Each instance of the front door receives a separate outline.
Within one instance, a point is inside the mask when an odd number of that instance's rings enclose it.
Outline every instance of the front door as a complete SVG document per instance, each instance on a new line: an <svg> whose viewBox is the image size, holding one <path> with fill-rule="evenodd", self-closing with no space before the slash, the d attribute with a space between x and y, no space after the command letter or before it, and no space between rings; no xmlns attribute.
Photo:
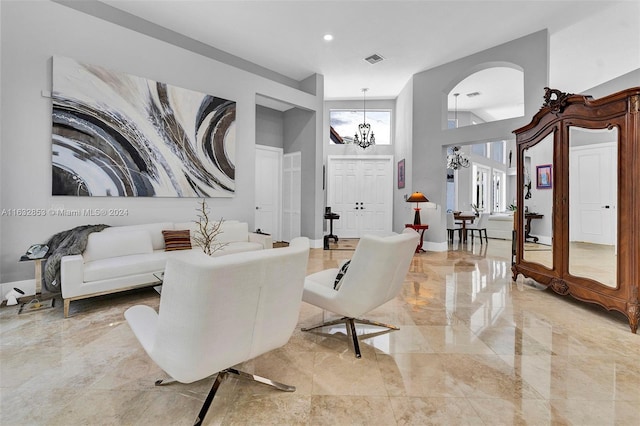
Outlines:
<svg viewBox="0 0 640 426"><path fill-rule="evenodd" d="M365 234L385 235L392 231L392 201L393 179L392 156L351 157L331 156L328 159L328 173L327 206L331 207L332 211L340 215L340 220L334 220L334 234L341 238L359 238Z"/></svg>

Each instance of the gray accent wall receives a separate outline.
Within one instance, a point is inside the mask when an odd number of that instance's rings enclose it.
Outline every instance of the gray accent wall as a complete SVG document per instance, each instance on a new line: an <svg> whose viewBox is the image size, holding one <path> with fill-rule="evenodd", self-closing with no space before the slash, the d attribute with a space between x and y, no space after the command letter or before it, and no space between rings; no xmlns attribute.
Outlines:
<svg viewBox="0 0 640 426"><path fill-rule="evenodd" d="M322 76L313 75L298 84L303 90L256 74L171 43L54 2L44 1L0 2L1 9L1 82L0 177L2 184L0 209L54 209L73 213L87 209L120 209L127 212L122 216L84 217L80 215L0 216L0 284L34 278L33 262L17 262L31 244L44 242L55 233L80 225L99 223L118 225L169 221L182 222L196 219L197 198L52 197L51 192L51 124L52 56L58 55L237 101L236 138L236 195L232 198L213 198L208 200L213 216L246 221L253 230L256 127L256 94L289 104L306 112L305 123L309 122L299 142L303 147L305 194L303 213L306 223L302 230L304 235L321 245L322 237L319 201L314 200L314 189L321 185L321 167L316 150L320 145L324 84ZM316 227L308 224L318 222Z"/></svg>
<svg viewBox="0 0 640 426"><path fill-rule="evenodd" d="M283 148L284 142L284 116L283 112L258 105L256 107L256 144L277 148Z"/></svg>

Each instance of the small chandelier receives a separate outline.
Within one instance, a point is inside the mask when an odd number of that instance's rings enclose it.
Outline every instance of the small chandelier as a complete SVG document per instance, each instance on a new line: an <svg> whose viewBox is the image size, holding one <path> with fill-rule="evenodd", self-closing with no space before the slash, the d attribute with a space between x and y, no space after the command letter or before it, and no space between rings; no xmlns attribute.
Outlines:
<svg viewBox="0 0 640 426"><path fill-rule="evenodd" d="M354 136L354 143L364 149L372 145L375 145L375 138L374 134L371 130L370 124L366 123L366 103L365 99L367 88L362 88L363 96L363 123L358 125L358 132Z"/></svg>
<svg viewBox="0 0 640 426"><path fill-rule="evenodd" d="M453 147L452 153L447 155L447 168L450 169L457 170L462 167L466 168L469 167L470 163L469 159L461 152L459 147Z"/></svg>
<svg viewBox="0 0 640 426"><path fill-rule="evenodd" d="M459 147L453 147L451 154L447 154L447 169L457 170L462 167L467 168L470 164L469 159L461 152ZM455 105L454 114L455 128L458 128L458 99L459 93L454 93Z"/></svg>

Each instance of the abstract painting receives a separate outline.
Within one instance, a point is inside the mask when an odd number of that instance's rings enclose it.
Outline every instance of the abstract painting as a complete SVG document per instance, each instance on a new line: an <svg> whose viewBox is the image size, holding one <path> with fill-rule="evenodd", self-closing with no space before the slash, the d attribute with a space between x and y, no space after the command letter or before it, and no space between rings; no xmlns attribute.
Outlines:
<svg viewBox="0 0 640 426"><path fill-rule="evenodd" d="M93 196L172 197L233 197L235 190L235 124L236 102L155 81L61 57L53 57L52 163L52 195Z"/></svg>

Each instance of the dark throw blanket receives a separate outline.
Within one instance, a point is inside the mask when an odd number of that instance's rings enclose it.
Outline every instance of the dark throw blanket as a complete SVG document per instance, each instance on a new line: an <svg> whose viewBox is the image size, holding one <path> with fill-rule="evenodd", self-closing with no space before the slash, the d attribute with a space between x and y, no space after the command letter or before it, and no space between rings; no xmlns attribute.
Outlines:
<svg viewBox="0 0 640 426"><path fill-rule="evenodd" d="M48 256L45 266L44 277L44 287L50 292L57 293L61 292L61 284L60 269L61 259L63 256L81 254L86 247L89 234L101 231L110 226L102 224L100 225L84 225L60 232L52 236L46 243L49 247Z"/></svg>

